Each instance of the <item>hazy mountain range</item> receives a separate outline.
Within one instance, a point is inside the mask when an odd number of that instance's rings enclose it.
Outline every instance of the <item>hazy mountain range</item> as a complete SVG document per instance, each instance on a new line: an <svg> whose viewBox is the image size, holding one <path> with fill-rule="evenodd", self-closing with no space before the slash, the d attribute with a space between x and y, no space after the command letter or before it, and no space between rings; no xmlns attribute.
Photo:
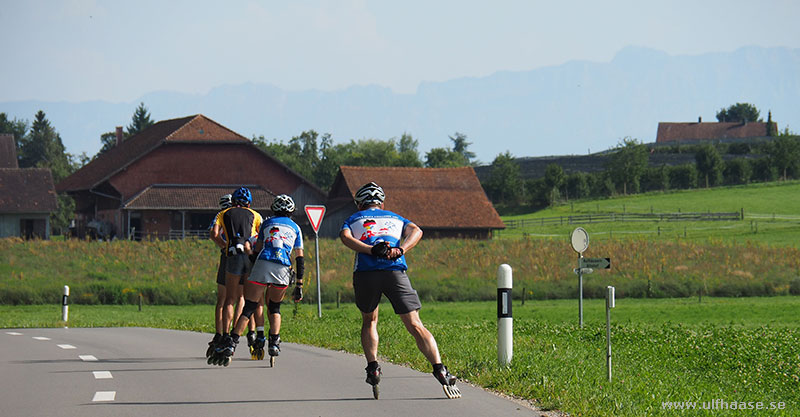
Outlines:
<svg viewBox="0 0 800 417"><path fill-rule="evenodd" d="M271 85L249 84L220 86L202 95L161 91L149 93L132 102L118 103L99 101L75 102L53 102L31 101L0 102L0 111L12 117L31 120L41 108L61 135L69 152L94 154L100 147L100 134L128 124L138 103L144 102L155 121L201 113L247 137L258 136L285 141L309 129L332 134L335 144L362 138L388 139L409 132L418 142L422 157L430 148L451 146L448 136L458 132L466 134L478 159L488 164L498 153L509 151L517 157L589 153L608 149L627 136L646 142L654 142L658 121L714 121L717 110L740 101L757 105L766 121L769 109L780 129L800 130L800 49L748 47L734 51L690 56L673 56L651 49L629 47L620 51L611 62L572 61L562 65L518 72L500 72L484 77L422 83L415 94L397 94L381 86L356 86L340 91L286 91Z"/></svg>

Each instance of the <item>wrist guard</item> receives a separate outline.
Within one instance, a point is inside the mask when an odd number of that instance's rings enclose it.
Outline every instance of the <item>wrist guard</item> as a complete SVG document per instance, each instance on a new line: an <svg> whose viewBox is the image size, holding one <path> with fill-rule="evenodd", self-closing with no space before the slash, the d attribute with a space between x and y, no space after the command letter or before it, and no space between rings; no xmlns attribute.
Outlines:
<svg viewBox="0 0 800 417"><path fill-rule="evenodd" d="M381 241L372 246L371 250L371 254L376 257L385 259L388 258L388 254L390 249L389 242Z"/></svg>

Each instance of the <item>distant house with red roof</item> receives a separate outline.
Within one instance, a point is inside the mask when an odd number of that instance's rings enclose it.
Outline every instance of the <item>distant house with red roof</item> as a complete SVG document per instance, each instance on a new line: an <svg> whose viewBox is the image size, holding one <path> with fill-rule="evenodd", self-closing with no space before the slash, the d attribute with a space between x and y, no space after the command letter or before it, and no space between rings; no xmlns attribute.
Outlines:
<svg viewBox="0 0 800 417"><path fill-rule="evenodd" d="M382 187L386 193L385 208L411 220L423 230L425 237L452 237L486 239L491 238L493 230L506 228L501 219L486 195L472 167L446 168L372 167L341 166L332 186L326 206L327 211L320 229L320 236L331 237L337 236L344 221L357 210L352 197L363 184L373 181Z"/></svg>
<svg viewBox="0 0 800 417"><path fill-rule="evenodd" d="M76 231L79 236L91 230L103 230L105 236L129 237L178 238L195 235L205 237L207 228L218 209L220 195L231 193L240 186L248 186L253 194L253 208L265 215L275 195L286 194L292 196L298 206L323 203L325 196L323 191L253 144L250 140L202 115L192 116L162 121L123 141L121 137L121 129L118 129L117 144L56 185L56 190L72 195L76 202Z"/></svg>
<svg viewBox="0 0 800 417"><path fill-rule="evenodd" d="M688 143L711 140L745 139L762 138L769 136L768 127L770 123L758 122L703 122L698 119L698 122L682 123L662 122L658 124L656 144L681 143ZM777 132L777 126L773 121L772 132Z"/></svg>
<svg viewBox="0 0 800 417"><path fill-rule="evenodd" d="M16 236L26 238L39 238L48 239L50 235L50 214L57 210L58 204L52 175L50 170L45 168L18 168L16 145L13 135L7 134L0 134L0 191L0 237L7 237Z"/></svg>

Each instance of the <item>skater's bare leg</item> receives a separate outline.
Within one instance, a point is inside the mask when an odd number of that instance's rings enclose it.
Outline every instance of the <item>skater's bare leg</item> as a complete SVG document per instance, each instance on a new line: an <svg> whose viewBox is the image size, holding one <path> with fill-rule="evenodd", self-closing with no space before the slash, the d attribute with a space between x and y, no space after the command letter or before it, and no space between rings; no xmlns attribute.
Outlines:
<svg viewBox="0 0 800 417"><path fill-rule="evenodd" d="M413 311L408 313L399 315L402 321L408 331L415 339L418 348L432 365L441 363L441 358L435 338L427 329L420 320L418 311ZM362 329L362 339L363 337L363 327Z"/></svg>
<svg viewBox="0 0 800 417"><path fill-rule="evenodd" d="M273 303L279 303L283 300L287 287L282 288L273 286L269 286L267 292L267 299ZM276 313L271 312L268 314L269 328L269 334L274 335L280 334L281 320L281 313Z"/></svg>
<svg viewBox="0 0 800 417"><path fill-rule="evenodd" d="M377 361L377 355L379 340L377 329L379 307L377 308L371 312L367 313L362 312L361 342L365 357L368 363Z"/></svg>
<svg viewBox="0 0 800 417"><path fill-rule="evenodd" d="M241 296L239 282L241 276L232 274L226 272L226 294L222 317L222 327L224 332L226 332L230 329L234 319L235 313L234 305L238 302Z"/></svg>
<svg viewBox="0 0 800 417"><path fill-rule="evenodd" d="M216 333L220 334L224 333L223 320L223 311L225 302L226 294L226 286L218 284L216 301L215 310L215 327Z"/></svg>

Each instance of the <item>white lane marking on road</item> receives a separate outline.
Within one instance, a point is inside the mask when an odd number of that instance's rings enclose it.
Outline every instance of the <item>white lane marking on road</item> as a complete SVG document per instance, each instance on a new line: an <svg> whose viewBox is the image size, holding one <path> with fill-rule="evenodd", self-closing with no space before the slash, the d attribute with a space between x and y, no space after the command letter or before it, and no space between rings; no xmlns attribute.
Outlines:
<svg viewBox="0 0 800 417"><path fill-rule="evenodd" d="M110 371L93 371L94 378L97 379L113 379L113 377Z"/></svg>
<svg viewBox="0 0 800 417"><path fill-rule="evenodd" d="M116 391L99 391L94 394L94 396L92 400L93 402L108 401L114 401L115 397Z"/></svg>
<svg viewBox="0 0 800 417"><path fill-rule="evenodd" d="M98 361L98 360L95 356L91 355L79 355L79 358L83 361Z"/></svg>
<svg viewBox="0 0 800 417"><path fill-rule="evenodd" d="M58 344L57 346L63 349L76 349L76 347L72 345L66 344Z"/></svg>
<svg viewBox="0 0 800 417"><path fill-rule="evenodd" d="M33 339L41 341L47 341L51 340L50 338L46 337L36 336L38 337L33 337Z"/></svg>
<svg viewBox="0 0 800 417"><path fill-rule="evenodd" d="M6 332L6 334L14 336L18 336L22 335L22 333L16 332Z"/></svg>

